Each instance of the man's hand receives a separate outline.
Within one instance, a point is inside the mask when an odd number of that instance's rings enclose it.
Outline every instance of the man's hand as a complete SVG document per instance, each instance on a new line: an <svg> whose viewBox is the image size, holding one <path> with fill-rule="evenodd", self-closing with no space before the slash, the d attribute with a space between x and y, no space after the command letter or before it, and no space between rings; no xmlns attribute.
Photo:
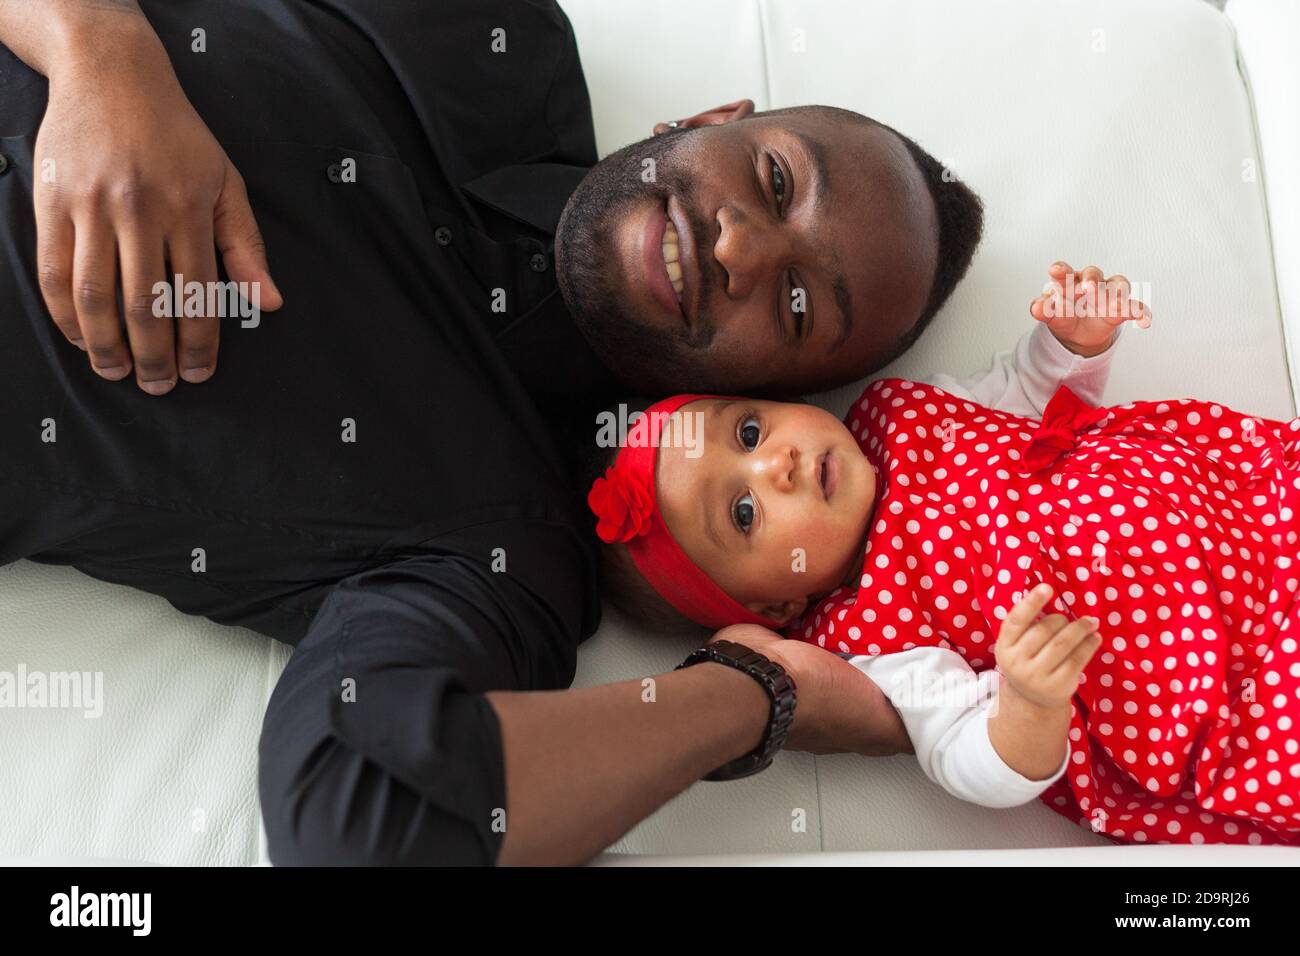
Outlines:
<svg viewBox="0 0 1300 956"><path fill-rule="evenodd" d="M820 647L797 640L786 639L772 631L756 625L734 625L718 631L714 638L734 641L762 654L784 667L796 683L797 699L794 720L786 748L820 754L848 752L871 756L889 755L912 750L901 719L882 691L863 673L843 659Z"/></svg>
<svg viewBox="0 0 1300 956"><path fill-rule="evenodd" d="M1003 621L995 648L996 663L1011 690L1029 703L1045 710L1068 709L1083 670L1101 644L1097 619L1085 616L1072 622L1059 613L1036 619L1054 593L1049 585L1039 584L1014 606Z"/></svg>
<svg viewBox="0 0 1300 956"><path fill-rule="evenodd" d="M1082 356L1089 357L1105 351L1113 341L1115 328L1124 321L1133 320L1143 329L1151 324L1151 310L1143 303L1131 297L1130 282L1122 275L1106 278L1097 266L1089 266L1080 272L1074 270L1066 263L1057 261L1049 269L1050 280L1043 293L1031 302L1029 309L1033 318L1046 324L1058 340L1070 350Z"/></svg>
<svg viewBox="0 0 1300 956"><path fill-rule="evenodd" d="M215 372L220 322L216 316L177 318L154 316L155 284L181 274L185 283L217 281L216 248L232 281L259 283L260 307L271 311L283 304L268 272L263 244L240 175L184 95L162 47L143 16L100 10L63 27L57 53L38 66L50 79L49 105L36 141L34 180L38 271L43 297L55 322L69 341L86 351L95 372L114 381L134 371L138 386L155 396L171 390L179 377L191 382L203 382ZM116 299L120 289L125 315L120 317Z"/></svg>

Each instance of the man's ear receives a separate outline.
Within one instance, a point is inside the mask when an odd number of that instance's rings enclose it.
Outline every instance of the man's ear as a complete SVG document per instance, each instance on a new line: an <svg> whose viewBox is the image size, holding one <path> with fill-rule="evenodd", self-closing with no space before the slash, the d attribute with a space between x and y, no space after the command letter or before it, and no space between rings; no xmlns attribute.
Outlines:
<svg viewBox="0 0 1300 956"><path fill-rule="evenodd" d="M714 108L677 121L677 128L695 128L712 125L721 125L742 119L752 114L755 108L754 102L749 99L743 99ZM661 122L655 125L653 133L658 135L672 128L666 123Z"/></svg>
<svg viewBox="0 0 1300 956"><path fill-rule="evenodd" d="M803 614L808 604L808 599L805 597L776 603L753 602L747 605L747 609L772 621L775 627L783 627L796 618Z"/></svg>

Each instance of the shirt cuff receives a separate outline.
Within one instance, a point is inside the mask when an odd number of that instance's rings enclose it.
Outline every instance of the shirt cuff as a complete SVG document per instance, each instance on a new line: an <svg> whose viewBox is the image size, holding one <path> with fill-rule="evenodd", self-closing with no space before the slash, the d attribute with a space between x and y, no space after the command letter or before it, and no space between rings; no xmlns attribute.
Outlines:
<svg viewBox="0 0 1300 956"><path fill-rule="evenodd" d="M1066 739L1066 752L1057 770L1048 778L1041 780L1032 780L1023 776L1007 764L996 750L989 736L988 730L990 715L989 710L997 702L996 696L984 706L981 716L984 724L983 733L973 735L975 739L974 749L976 758L992 788L1006 795L1021 798L1020 802L1027 802L1037 797L1063 775L1068 765L1072 751L1068 735Z"/></svg>

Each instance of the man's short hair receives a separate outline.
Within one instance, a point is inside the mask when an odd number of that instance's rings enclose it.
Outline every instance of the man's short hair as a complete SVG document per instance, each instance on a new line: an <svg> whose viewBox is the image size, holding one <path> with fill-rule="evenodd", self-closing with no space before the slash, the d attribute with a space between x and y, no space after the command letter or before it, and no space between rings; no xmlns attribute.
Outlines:
<svg viewBox="0 0 1300 956"><path fill-rule="evenodd" d="M873 371L887 365L914 344L954 290L967 271L982 237L983 225L983 202L977 194L948 170L946 177L944 165L910 138L886 126L904 143L923 176L935 207L938 224L938 256L935 274L928 299L917 321L880 360Z"/></svg>

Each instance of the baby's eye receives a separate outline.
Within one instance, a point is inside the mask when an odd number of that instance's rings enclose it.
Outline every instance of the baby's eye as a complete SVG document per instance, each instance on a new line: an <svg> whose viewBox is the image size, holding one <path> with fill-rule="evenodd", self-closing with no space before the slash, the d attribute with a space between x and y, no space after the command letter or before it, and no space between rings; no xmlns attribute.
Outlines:
<svg viewBox="0 0 1300 956"><path fill-rule="evenodd" d="M748 493L737 500L733 507L733 520L742 533L748 534L753 524L755 507L752 495Z"/></svg>
<svg viewBox="0 0 1300 956"><path fill-rule="evenodd" d="M753 451L757 446L761 437L761 425L755 417L749 416L741 421L741 426L739 430L739 435L742 446L748 451Z"/></svg>

